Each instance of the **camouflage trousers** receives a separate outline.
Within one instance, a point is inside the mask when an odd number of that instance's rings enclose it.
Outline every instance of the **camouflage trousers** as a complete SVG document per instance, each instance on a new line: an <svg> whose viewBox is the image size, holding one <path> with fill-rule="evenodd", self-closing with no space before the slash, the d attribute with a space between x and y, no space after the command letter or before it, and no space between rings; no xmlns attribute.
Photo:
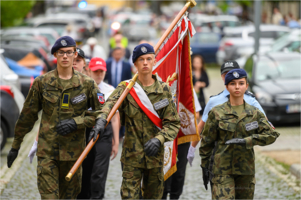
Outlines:
<svg viewBox="0 0 301 200"><path fill-rule="evenodd" d="M255 185L255 175L215 175L212 179L212 185L213 183L212 192L212 199L253 199L254 195Z"/></svg>
<svg viewBox="0 0 301 200"><path fill-rule="evenodd" d="M121 189L120 191L122 200L123 199L140 199L140 195L139 197L140 192L142 193L143 199L161 199L163 194L164 187L163 182L164 184L164 178L163 167L148 169L132 167L133 166L124 165L123 169L123 173L122 175L123 177ZM141 179L142 181L142 189L141 186Z"/></svg>
<svg viewBox="0 0 301 200"><path fill-rule="evenodd" d="M63 161L53 160L48 158L38 157L37 176L38 189L42 199L76 199L81 190L82 174L82 170L81 166L74 175L70 182L66 181L65 178L69 171L72 167L75 161Z"/></svg>

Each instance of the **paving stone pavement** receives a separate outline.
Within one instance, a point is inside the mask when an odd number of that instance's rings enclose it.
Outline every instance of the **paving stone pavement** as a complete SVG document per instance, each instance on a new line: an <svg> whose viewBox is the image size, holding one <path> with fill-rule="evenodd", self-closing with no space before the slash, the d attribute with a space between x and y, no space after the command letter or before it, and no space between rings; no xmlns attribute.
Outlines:
<svg viewBox="0 0 301 200"><path fill-rule="evenodd" d="M1 199L41 199L37 188L36 169L37 164L36 157L31 165L30 165L27 157L23 162L21 167L8 184L1 195ZM276 175L268 170L262 162L256 161L256 180L255 199L300 199L301 195L297 193L291 188L281 179ZM201 160L198 155L198 151L196 151L195 159L192 167L188 166L187 167L185 183L183 193L180 199L210 199L210 191L205 191L203 184L201 170L200 168ZM119 191L121 186L122 176L120 161L121 146L120 145L118 156L112 161L110 165L106 187L106 192L105 199L120 199Z"/></svg>

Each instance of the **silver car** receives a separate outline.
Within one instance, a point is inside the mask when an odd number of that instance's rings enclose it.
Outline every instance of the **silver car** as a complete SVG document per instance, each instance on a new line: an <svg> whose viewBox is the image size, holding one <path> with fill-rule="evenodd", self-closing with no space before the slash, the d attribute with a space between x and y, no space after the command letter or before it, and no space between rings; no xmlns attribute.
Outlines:
<svg viewBox="0 0 301 200"><path fill-rule="evenodd" d="M219 49L216 55L219 66L227 60L234 60L243 56L247 56L251 55L254 51L254 47L255 39L254 41L255 32L255 28L254 25L235 27L228 27L224 28L224 36L220 44ZM282 35L290 31L288 27L276 25L268 25L262 24L264 25L260 25L260 41L259 39L261 51L265 48L268 48L274 41L276 39Z"/></svg>

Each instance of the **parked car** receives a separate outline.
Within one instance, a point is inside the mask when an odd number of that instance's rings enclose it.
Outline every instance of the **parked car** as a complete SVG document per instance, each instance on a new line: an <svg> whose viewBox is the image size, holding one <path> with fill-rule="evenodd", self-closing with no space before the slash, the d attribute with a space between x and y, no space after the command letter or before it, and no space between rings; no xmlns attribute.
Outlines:
<svg viewBox="0 0 301 200"><path fill-rule="evenodd" d="M1 70L0 82L11 87L14 94L14 98L18 106L20 112L22 110L25 99L22 93L21 92L21 86L19 76L10 69L3 56L2 55L2 51L4 50L1 50L0 55L0 72Z"/></svg>
<svg viewBox="0 0 301 200"><path fill-rule="evenodd" d="M209 32L197 32L191 39L190 44L193 55L201 55L206 63L216 63L216 53L218 49L221 37L219 33Z"/></svg>
<svg viewBox="0 0 301 200"><path fill-rule="evenodd" d="M46 37L49 42L50 46L52 47L57 39L59 38L59 35L53 28L49 27L42 28L26 27L14 27L12 28L5 29L2 31L2 35L5 36L42 36Z"/></svg>
<svg viewBox="0 0 301 200"><path fill-rule="evenodd" d="M19 116L19 109L14 99L14 94L10 86L4 85L0 81L0 100L1 110L0 115L1 113L0 124L0 149L2 150L7 140L7 138L14 137L14 132L15 124Z"/></svg>
<svg viewBox="0 0 301 200"><path fill-rule="evenodd" d="M295 52L284 53L282 52L270 52L270 53L258 55L254 54L249 57L244 67L248 74L249 84L250 91L254 93L257 99L263 108L269 121L280 123L300 123L300 115L301 107L300 103L301 95L301 67L300 69L301 63L300 54Z"/></svg>
<svg viewBox="0 0 301 200"><path fill-rule="evenodd" d="M270 51L275 52L279 51L294 52L294 51L301 52L301 30L299 29L295 30L292 30L291 32L284 35L277 39L271 46Z"/></svg>
<svg viewBox="0 0 301 200"><path fill-rule="evenodd" d="M224 36L220 43L219 49L216 55L219 66L227 60L234 60L242 56L248 56L254 53L254 47L255 39L254 41L255 32L255 28L252 24L248 26L232 27L233 28L228 27L224 28ZM260 41L259 39L260 47L260 51L264 51L264 48L268 48L274 41L276 39L282 35L290 31L288 27L277 25L269 25L261 24L260 27Z"/></svg>

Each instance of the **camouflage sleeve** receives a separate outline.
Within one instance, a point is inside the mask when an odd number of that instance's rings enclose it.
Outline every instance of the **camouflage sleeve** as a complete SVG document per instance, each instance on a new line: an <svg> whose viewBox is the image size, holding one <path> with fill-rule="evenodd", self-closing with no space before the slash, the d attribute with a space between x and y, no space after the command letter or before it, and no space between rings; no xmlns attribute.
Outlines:
<svg viewBox="0 0 301 200"><path fill-rule="evenodd" d="M163 86L164 94L165 92L167 97L169 101L168 107L167 105L162 112L161 111L160 117L162 120L162 128L158 133L156 137L162 142L165 143L163 142L173 141L176 137L179 131L181 125L180 124L180 119L174 103L172 97L170 89L168 85L166 83L164 87Z"/></svg>
<svg viewBox="0 0 301 200"><path fill-rule="evenodd" d="M253 146L257 145L261 146L265 146L271 144L278 138L280 134L276 131L274 129L269 123L266 118L264 114L258 110L257 115L258 113L258 125L257 134L254 134L251 136L244 138L246 141L246 148L249 149L253 148Z"/></svg>
<svg viewBox="0 0 301 200"><path fill-rule="evenodd" d="M75 121L77 125L77 128L80 129L87 127L93 127L95 124L95 120L98 115L99 115L100 111L102 108L102 104L99 102L97 93L100 93L99 89L97 85L94 81L91 81L92 84L88 98L88 108L92 107L92 110L87 110L81 115L74 118L73 118Z"/></svg>
<svg viewBox="0 0 301 200"><path fill-rule="evenodd" d="M116 103L123 92L125 90L126 86L125 82L121 82L112 93L105 103L101 111L100 112L100 116L98 116L98 118L100 117L104 119L108 119L107 118L111 110ZM118 110L121 111L122 111L123 105L125 103L121 103Z"/></svg>
<svg viewBox="0 0 301 200"><path fill-rule="evenodd" d="M31 87L24 103L23 108L18 119L15 127L15 131L14 140L12 144L12 148L17 149L19 149L23 140L24 136L29 132L31 131L35 123L38 119L38 113L42 108L42 96L41 96L39 84L40 84L39 79L40 78L36 78L33 83Z"/></svg>
<svg viewBox="0 0 301 200"><path fill-rule="evenodd" d="M201 145L199 149L199 153L202 159L202 163L201 166L205 168L209 168L209 161L212 151L214 147L214 144L217 138L218 126L218 122L215 118L215 115L213 111L211 110L209 113L208 118L205 125L202 135Z"/></svg>

